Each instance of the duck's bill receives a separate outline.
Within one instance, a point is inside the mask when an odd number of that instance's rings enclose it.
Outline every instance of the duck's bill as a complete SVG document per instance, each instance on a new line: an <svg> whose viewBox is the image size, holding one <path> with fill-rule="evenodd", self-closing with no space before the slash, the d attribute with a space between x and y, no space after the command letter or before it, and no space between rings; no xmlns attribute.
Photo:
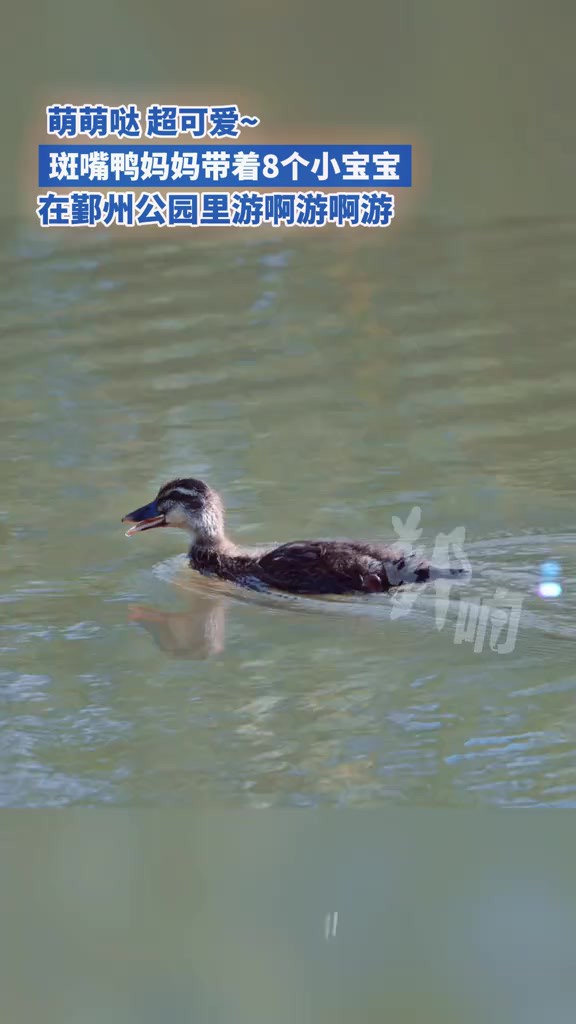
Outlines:
<svg viewBox="0 0 576 1024"><path fill-rule="evenodd" d="M128 537L137 533L163 526L165 525L165 518L164 514L159 514L157 508L156 503L154 502L142 507L129 514L123 518L122 522L132 524L125 534Z"/></svg>
<svg viewBox="0 0 576 1024"><path fill-rule="evenodd" d="M134 524L127 530L125 536L129 537L137 533L163 526L165 525L165 519L163 515L147 520L143 521Z"/></svg>

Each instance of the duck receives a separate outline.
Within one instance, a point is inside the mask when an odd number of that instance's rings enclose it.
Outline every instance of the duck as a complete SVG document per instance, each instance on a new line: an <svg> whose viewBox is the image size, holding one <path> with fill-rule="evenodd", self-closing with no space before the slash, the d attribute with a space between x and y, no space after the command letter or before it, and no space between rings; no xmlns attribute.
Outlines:
<svg viewBox="0 0 576 1024"><path fill-rule="evenodd" d="M301 540L255 548L242 547L234 543L226 534L224 508L220 495L205 482L194 478L178 478L165 483L151 502L124 516L121 523L129 524L126 537L157 528L175 527L187 531L191 538L188 559L190 567L201 573L253 589L280 591L290 594L313 595L343 595L383 593L408 583L423 583L432 579L463 575L467 570L460 568L441 569L414 555L380 543L351 540Z"/></svg>

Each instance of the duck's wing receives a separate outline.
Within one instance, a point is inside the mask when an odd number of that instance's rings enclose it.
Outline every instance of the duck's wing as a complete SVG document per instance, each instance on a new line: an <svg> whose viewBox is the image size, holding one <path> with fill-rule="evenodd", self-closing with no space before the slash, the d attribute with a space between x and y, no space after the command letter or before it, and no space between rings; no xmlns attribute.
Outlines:
<svg viewBox="0 0 576 1024"><path fill-rule="evenodd" d="M295 541L276 548L266 553L258 559L258 575L269 586L293 592L308 593L347 593L386 590L389 586L385 565L386 557L393 558L392 551L383 547L345 541Z"/></svg>

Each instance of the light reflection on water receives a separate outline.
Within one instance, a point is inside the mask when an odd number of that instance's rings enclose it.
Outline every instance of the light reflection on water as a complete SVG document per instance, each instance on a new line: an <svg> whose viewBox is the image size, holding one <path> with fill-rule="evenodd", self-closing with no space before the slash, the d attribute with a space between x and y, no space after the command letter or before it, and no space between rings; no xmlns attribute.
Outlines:
<svg viewBox="0 0 576 1024"><path fill-rule="evenodd" d="M0 528L4 565L0 635L1 805L220 803L256 807L282 806L485 803L572 806L576 801L576 723L573 712L574 544L571 481L573 449L573 314L557 290L569 269L571 247L555 243L556 225L522 223L451 228L419 224L389 243L364 247L332 240L228 241L224 244L94 239L4 240L3 328ZM126 510L150 499L160 482L182 473L205 477L225 495L232 534L245 543L311 536L393 537L392 520L419 506L428 554L438 533L464 524L473 579L453 589L444 627L437 629L434 591L424 587L409 615L391 619L389 597L321 601L256 594L198 578L182 569L181 538L167 531L126 541L119 520ZM516 649L506 657L454 642L459 602L488 600L500 587L525 597ZM554 602L537 597L539 564L552 558L561 564L563 595Z"/></svg>

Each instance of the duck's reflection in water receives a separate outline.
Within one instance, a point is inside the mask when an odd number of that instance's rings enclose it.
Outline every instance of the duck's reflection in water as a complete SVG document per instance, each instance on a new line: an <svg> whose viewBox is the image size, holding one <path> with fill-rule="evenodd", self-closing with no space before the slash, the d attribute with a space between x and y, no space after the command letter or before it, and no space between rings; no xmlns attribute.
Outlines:
<svg viewBox="0 0 576 1024"><path fill-rule="evenodd" d="M176 657L191 658L198 660L206 659L223 651L225 644L225 620L226 614L225 599L221 597L198 596L193 594L187 594L187 607L185 611L169 611L143 605L131 605L129 611L129 621L142 625L151 636L160 649Z"/></svg>

